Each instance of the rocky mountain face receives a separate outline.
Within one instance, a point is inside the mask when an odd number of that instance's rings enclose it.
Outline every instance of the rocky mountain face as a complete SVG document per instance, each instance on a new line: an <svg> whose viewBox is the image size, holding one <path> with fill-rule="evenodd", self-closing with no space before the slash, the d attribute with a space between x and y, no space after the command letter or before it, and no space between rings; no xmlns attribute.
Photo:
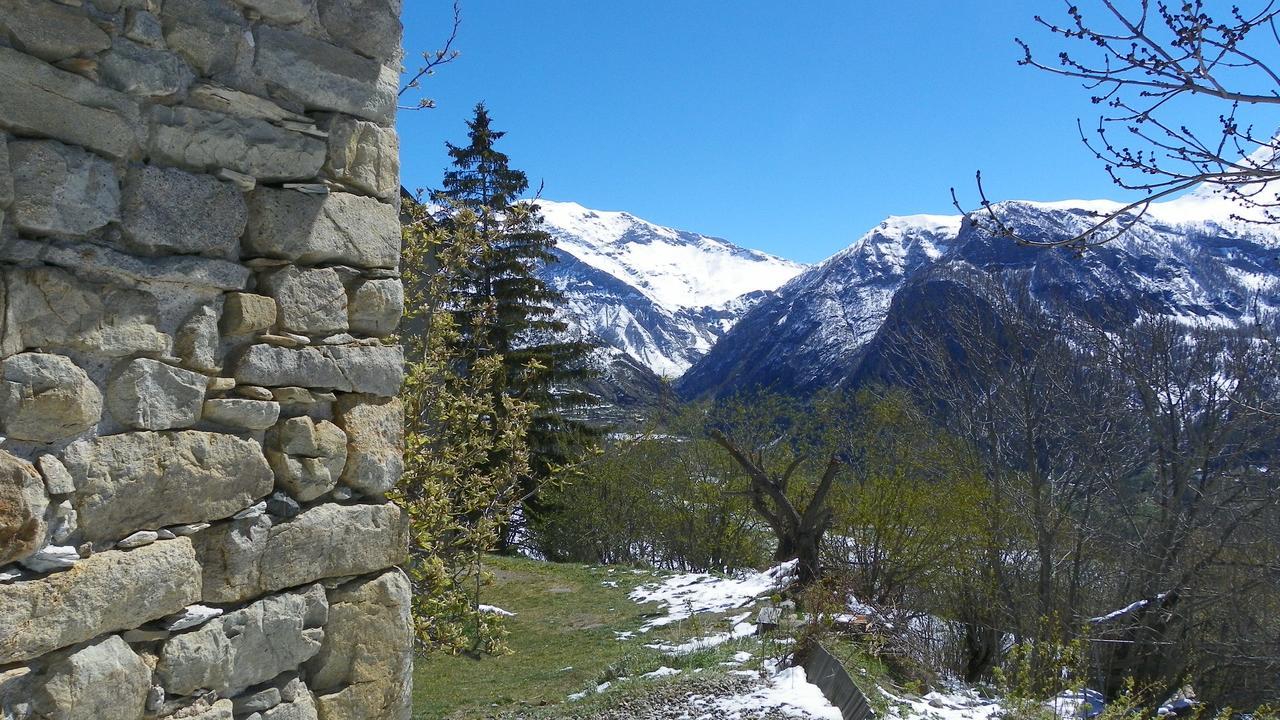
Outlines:
<svg viewBox="0 0 1280 720"><path fill-rule="evenodd" d="M750 309L701 360L679 379L676 390L685 398L717 396L761 387L799 395L857 380L869 372L877 334L908 324L944 303L964 302L981 292L973 284L974 269L1005 276L1022 275L1036 300L1063 312L1133 319L1143 312L1170 316L1185 321L1233 325L1245 322L1259 309L1265 311L1280 306L1280 232L1270 227L1239 222L1231 216L1239 210L1207 195L1197 194L1155 206L1126 236L1078 257L1069 251L1026 248L992 236L954 216L890 217L847 249L798 276ZM1024 238L1065 237L1088 226L1099 213L1119 206L1105 202L1067 201L1056 203L1010 202L998 207L1006 221Z"/></svg>
<svg viewBox="0 0 1280 720"><path fill-rule="evenodd" d="M593 211L575 203L539 200L545 227L556 240L555 253L560 261L543 268L542 278L566 296L565 318L574 330L602 345L596 358L603 375L594 390L606 402L630 405L652 401L665 385L663 378L675 379L699 359L747 310L773 290L804 270L806 266L700 234L659 226L624 212Z"/></svg>

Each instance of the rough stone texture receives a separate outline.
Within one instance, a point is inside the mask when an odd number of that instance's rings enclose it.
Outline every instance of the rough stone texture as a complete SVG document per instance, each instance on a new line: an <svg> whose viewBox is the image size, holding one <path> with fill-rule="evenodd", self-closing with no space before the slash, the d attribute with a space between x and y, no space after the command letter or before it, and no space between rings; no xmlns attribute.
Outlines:
<svg viewBox="0 0 1280 720"><path fill-rule="evenodd" d="M250 346L235 365L234 375L239 383L271 387L294 386L371 394L388 397L395 395L403 378L403 352L399 346L335 346L288 348L259 344Z"/></svg>
<svg viewBox="0 0 1280 720"><path fill-rule="evenodd" d="M10 142L8 149L15 193L11 209L13 221L19 230L38 236L75 237L87 235L110 222L119 220L120 190L115 171L111 163L80 148L55 141L21 140Z"/></svg>
<svg viewBox="0 0 1280 720"><path fill-rule="evenodd" d="M205 420L230 427L251 430L264 430L275 424L280 414L280 406L279 402L229 398L230 399L210 399L205 402L203 416Z"/></svg>
<svg viewBox="0 0 1280 720"><path fill-rule="evenodd" d="M344 394L338 397L334 410L336 423L347 433L347 460L340 482L365 495L377 496L389 491L399 479L403 471L404 421L403 403L397 398L381 398L374 396L354 394Z"/></svg>
<svg viewBox="0 0 1280 720"><path fill-rule="evenodd" d="M74 436L94 426L101 418L103 401L102 394L86 373L65 356L42 353L22 353L0 361L0 433L16 439L44 442L50 442Z"/></svg>
<svg viewBox="0 0 1280 720"><path fill-rule="evenodd" d="M241 5L258 13L261 17L269 22L282 25L288 25L297 23L308 17L315 6L315 0L237 0Z"/></svg>
<svg viewBox="0 0 1280 720"><path fill-rule="evenodd" d="M242 194L231 186L209 175L193 174L171 168L143 165L130 168L123 196L123 237L129 251L150 255L165 253L199 254L214 257L225 257L234 252L247 221L247 208Z"/></svg>
<svg viewBox="0 0 1280 720"><path fill-rule="evenodd" d="M346 50L301 33L264 26L255 29L256 49L254 68L262 79L288 99L295 100L309 108L336 111L390 125L394 117L398 87L399 72L377 61L356 55Z"/></svg>
<svg viewBox="0 0 1280 720"><path fill-rule="evenodd" d="M190 695L201 689L216 691L225 696L235 694L252 685L268 680L285 671L295 668L319 651L329 608L322 585L313 585L303 590L270 596L210 621L191 632L175 636L164 643L156 670L157 679L169 694Z"/></svg>
<svg viewBox="0 0 1280 720"><path fill-rule="evenodd" d="M80 529L87 541L119 540L137 528L153 528L218 519L230 516L270 493L274 478L257 442L227 434L198 431L127 433L78 441L67 448L63 460L74 480L78 492L71 498L79 515Z"/></svg>
<svg viewBox="0 0 1280 720"><path fill-rule="evenodd" d="M238 602L261 594L327 578L370 573L403 562L407 549L407 520L398 506L389 503L381 505L351 505L321 504L286 522L275 523L266 515L218 524L194 536L204 573L204 601L213 603Z"/></svg>
<svg viewBox="0 0 1280 720"><path fill-rule="evenodd" d="M99 67L102 79L113 88L134 95L157 97L176 95L186 90L196 77L189 66L176 54L163 50L152 48L117 36L110 51L102 56Z"/></svg>
<svg viewBox="0 0 1280 720"><path fill-rule="evenodd" d="M411 712L412 627L410 614L411 586L402 571L392 570L374 578L350 582L329 592L329 619L322 648L306 665L311 690L316 693L319 720L408 720Z"/></svg>
<svg viewBox="0 0 1280 720"><path fill-rule="evenodd" d="M266 457L275 474L277 487L302 502L309 502L332 490L337 483L347 460L347 435L334 424L325 420L315 421L308 416L289 418L268 433Z"/></svg>
<svg viewBox="0 0 1280 720"><path fill-rule="evenodd" d="M380 337L392 334L398 326L404 311L404 295L403 286L398 279L372 279L358 281L350 291L349 308L349 328L352 332Z"/></svg>
<svg viewBox="0 0 1280 720"><path fill-rule="evenodd" d="M97 85L77 75L57 69L37 59L12 49L0 47L0 127L15 133L52 138L81 146L114 158L128 158L136 153L141 143L141 127L137 103L126 95Z"/></svg>
<svg viewBox="0 0 1280 720"><path fill-rule="evenodd" d="M108 382L107 393L107 406L117 421L131 428L146 430L164 430L192 426L199 420L207 383L206 377L198 373L171 366L155 360L140 358L128 363L118 370Z"/></svg>
<svg viewBox="0 0 1280 720"><path fill-rule="evenodd" d="M166 292L185 288L230 290L244 288L249 276L249 269L233 262L192 256L175 256L152 258L139 257L90 243L42 242L19 239L0 244L0 262L7 261L15 263L45 263L73 270L87 280L115 284L175 284L183 288L167 288Z"/></svg>
<svg viewBox="0 0 1280 720"><path fill-rule="evenodd" d="M288 331L312 335L327 335L348 330L347 310L348 298L339 274L331 268L302 268L288 266L259 276L259 288L275 298L278 308L278 320L281 328Z"/></svg>
<svg viewBox="0 0 1280 720"><path fill-rule="evenodd" d="M34 681L33 705L42 717L64 720L101 720L105 718L133 719L142 717L151 683L151 669L119 635L111 636L73 651L56 654L38 679Z"/></svg>
<svg viewBox="0 0 1280 720"><path fill-rule="evenodd" d="M185 366L204 372L217 372L220 368L219 343L220 339L218 330L219 312L213 305L202 305L193 312L182 325L175 336L174 352L183 362Z"/></svg>
<svg viewBox="0 0 1280 720"><path fill-rule="evenodd" d="M228 335L241 335L267 329L274 325L277 319L277 306L273 299L265 296L247 293L230 293L226 296L220 328Z"/></svg>
<svg viewBox="0 0 1280 720"><path fill-rule="evenodd" d="M241 46L245 41L244 35L249 25L230 0L164 0L160 17L166 43L177 50L204 77L231 70Z"/></svg>
<svg viewBox="0 0 1280 720"><path fill-rule="evenodd" d="M0 449L0 566L32 554L44 545L48 529L45 521L48 499L42 479L31 464ZM0 657L0 665L4 664Z"/></svg>
<svg viewBox="0 0 1280 720"><path fill-rule="evenodd" d="M140 291L100 286L80 281L68 273L54 268L38 267L27 269L13 269L3 274L7 298L7 318L0 331L0 356L30 348L65 348L95 352L112 357L140 353L165 353L169 347L169 339L157 329L157 303L155 297Z"/></svg>
<svg viewBox="0 0 1280 720"><path fill-rule="evenodd" d="M201 593L201 570L188 538L177 538L129 551L111 551L95 554L66 571L55 573L39 579L0 585L0 627L7 631L0 635L0 665L27 660L56 649L91 639L105 633L136 627L146 622L177 611L198 600Z"/></svg>
<svg viewBox="0 0 1280 720"><path fill-rule="evenodd" d="M310 264L339 263L368 268L394 268L398 266L401 241L399 222L394 208L371 198L345 193L313 195L287 190L259 188L249 196L250 218L243 244L245 252Z"/></svg>
<svg viewBox="0 0 1280 720"><path fill-rule="evenodd" d="M151 133L148 147L153 160L201 172L210 172L223 168L250 175L260 181L269 182L310 179L316 176L324 162L326 145L323 140L283 129L257 118L233 116L194 108L155 106L150 111Z"/></svg>
<svg viewBox="0 0 1280 720"><path fill-rule="evenodd" d="M6 37L14 48L46 61L53 62L77 56L91 55L111 46L111 38L82 12L44 0L0 0L0 37Z"/></svg>
<svg viewBox="0 0 1280 720"><path fill-rule="evenodd" d="M319 13L322 24L334 41L359 53L386 63L393 63L401 58L399 39L403 27L400 20L402 0L319 0Z"/></svg>
<svg viewBox="0 0 1280 720"><path fill-rule="evenodd" d="M399 64L399 0L0 0L0 443L0 510L0 716L23 720L179 720L307 720L396 715L410 627L379 579L406 556L407 522L398 508L374 503L400 472L397 389L403 372L401 351L376 339L394 331L403 300L399 282L398 163L394 116ZM327 624L350 636L361 622L368 633L333 645L316 668L325 681L318 698L308 686L307 661L323 647ZM324 587L347 600L342 619L328 620Z"/></svg>
<svg viewBox="0 0 1280 720"><path fill-rule="evenodd" d="M399 149L398 136L392 129L341 115L332 115L323 126L328 133L328 155L324 168L325 174L334 181L357 192L371 195L385 201L392 201L399 193Z"/></svg>

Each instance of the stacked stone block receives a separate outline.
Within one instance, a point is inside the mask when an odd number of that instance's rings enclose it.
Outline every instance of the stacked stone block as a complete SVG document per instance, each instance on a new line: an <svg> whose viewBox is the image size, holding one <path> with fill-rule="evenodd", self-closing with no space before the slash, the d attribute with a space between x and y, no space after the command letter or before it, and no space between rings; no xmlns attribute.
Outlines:
<svg viewBox="0 0 1280 720"><path fill-rule="evenodd" d="M0 718L323 720L409 717L411 654L408 581L398 568L407 546L407 520L386 497L402 469L401 350L391 341L405 302L399 278L398 147L393 125L400 58L400 0L0 0Z"/></svg>

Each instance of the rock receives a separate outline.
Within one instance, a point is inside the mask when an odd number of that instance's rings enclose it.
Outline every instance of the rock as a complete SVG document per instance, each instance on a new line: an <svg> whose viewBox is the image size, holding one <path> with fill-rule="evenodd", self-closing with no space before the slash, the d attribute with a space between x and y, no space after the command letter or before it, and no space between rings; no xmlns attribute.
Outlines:
<svg viewBox="0 0 1280 720"><path fill-rule="evenodd" d="M202 305L193 312L179 329L175 337L174 351L187 367L204 372L216 372L220 370L218 321L219 313L213 305ZM207 390L208 382L206 378L205 383Z"/></svg>
<svg viewBox="0 0 1280 720"><path fill-rule="evenodd" d="M175 539L178 535L172 531L167 529L162 528L156 531L158 539L162 540Z"/></svg>
<svg viewBox="0 0 1280 720"><path fill-rule="evenodd" d="M127 535L138 527L160 527L213 520L228 517L271 492L274 478L257 442L222 433L182 431L161 433L135 432L77 441L67 448L63 459L78 489L73 498L84 539L94 542L112 540Z"/></svg>
<svg viewBox="0 0 1280 720"><path fill-rule="evenodd" d="M38 551L44 544L48 530L45 519L48 502L43 480L32 464L0 449L0 566L24 558Z"/></svg>
<svg viewBox="0 0 1280 720"><path fill-rule="evenodd" d="M49 140L16 140L10 142L8 148L15 195L11 209L13 222L19 230L38 236L77 237L86 235L120 218L120 192L119 183L111 163L80 148Z"/></svg>
<svg viewBox="0 0 1280 720"><path fill-rule="evenodd" d="M134 429L159 430L188 427L195 424L200 418L207 381L204 375L146 358L138 358L119 368L107 383L107 405L111 413L119 422Z"/></svg>
<svg viewBox="0 0 1280 720"><path fill-rule="evenodd" d="M150 258L131 255L90 243L52 242L36 242L19 238L0 244L0 260L20 264L44 263L74 270L87 281L130 285L170 283L186 288L229 290L244 289L250 271L241 265L230 261L192 256L179 256Z"/></svg>
<svg viewBox="0 0 1280 720"><path fill-rule="evenodd" d="M399 147L398 136L392 128L385 128L371 122L358 120L342 115L332 115L323 127L328 133L328 155L324 168L325 176L350 189L391 203L399 193Z"/></svg>
<svg viewBox="0 0 1280 720"><path fill-rule="evenodd" d="M273 686L232 699L235 715L246 714L268 710L280 704L282 700L279 688Z"/></svg>
<svg viewBox="0 0 1280 720"><path fill-rule="evenodd" d="M256 12L264 19L274 24L281 25L296 24L309 16L315 5L314 0L236 0L243 6ZM237 714L241 713L237 709Z"/></svg>
<svg viewBox="0 0 1280 720"><path fill-rule="evenodd" d="M204 570L204 601L217 603L238 602L261 594L327 578L375 572L403 561L407 551L407 522L401 510L392 503L380 505L318 505L285 522L274 522L267 516L218 524L194 537Z"/></svg>
<svg viewBox="0 0 1280 720"><path fill-rule="evenodd" d="M165 0L160 15L166 45L179 51L202 76L211 76L231 70L248 28L246 20L229 0Z"/></svg>
<svg viewBox="0 0 1280 720"><path fill-rule="evenodd" d="M168 349L169 337L156 328L158 312L156 299L148 293L86 283L57 268L37 267L25 269L0 270L7 290L7 322L0 326L0 355L18 352L30 347L65 348L109 356L129 355L136 353L165 353Z"/></svg>
<svg viewBox="0 0 1280 720"><path fill-rule="evenodd" d="M33 554L19 560L20 565L36 573L48 573L73 567L81 558L76 548L67 546L48 545Z"/></svg>
<svg viewBox="0 0 1280 720"><path fill-rule="evenodd" d="M373 279L356 282L350 293L349 310L349 323L351 332L380 337L392 334L398 326L404 311L404 294L401 282L395 279Z"/></svg>
<svg viewBox="0 0 1280 720"><path fill-rule="evenodd" d="M101 56L98 68L103 81L109 86L126 93L150 97L160 97L176 95L186 90L195 79L194 73L179 56L169 51L145 46L122 37L116 37L113 42L111 50Z"/></svg>
<svg viewBox="0 0 1280 720"><path fill-rule="evenodd" d="M319 0L319 16L324 27L334 41L381 62L394 64L402 55L400 44L402 25L400 20L402 5L401 0Z"/></svg>
<svg viewBox="0 0 1280 720"><path fill-rule="evenodd" d="M396 394L403 378L403 354L400 346L312 346L293 349L257 344L249 347L234 366L234 374L238 382L269 386L302 386L346 392L359 392L388 397Z"/></svg>
<svg viewBox="0 0 1280 720"><path fill-rule="evenodd" d="M310 692L302 692L292 702L282 703L269 710L247 716L244 720L318 720L317 711L315 701Z"/></svg>
<svg viewBox="0 0 1280 720"><path fill-rule="evenodd" d="M256 50L254 69L267 85L289 99L299 102L310 109L331 110L389 125L393 122L398 91L398 71L377 61L357 55L347 50L298 32L261 25L255 28Z"/></svg>
<svg viewBox="0 0 1280 720"><path fill-rule="evenodd" d="M232 517L233 520L249 519L259 517L266 513L267 503L265 500L257 503L236 513Z"/></svg>
<svg viewBox="0 0 1280 720"><path fill-rule="evenodd" d="M194 714L184 714L183 720L233 720L234 706L231 700L227 699L223 699L212 703L210 707Z"/></svg>
<svg viewBox="0 0 1280 720"><path fill-rule="evenodd" d="M12 204L14 197L13 183L8 152L8 137L0 132L0 222L3 222L3 209L8 207Z"/></svg>
<svg viewBox="0 0 1280 720"><path fill-rule="evenodd" d="M152 160L201 172L213 172L225 168L254 177L259 183L311 178L317 175L324 161L326 145L322 140L279 128L259 119L234 116L187 107L153 106L150 111L151 133L148 145Z"/></svg>
<svg viewBox="0 0 1280 720"><path fill-rule="evenodd" d="M100 86L77 75L57 69L35 58L12 49L0 47L0 127L19 134L52 138L115 158L130 158L136 154L143 136L137 102L125 95Z"/></svg>
<svg viewBox="0 0 1280 720"><path fill-rule="evenodd" d="M127 12L124 36L146 46L156 48L164 48L163 28L159 19L153 12L141 9L131 9Z"/></svg>
<svg viewBox="0 0 1280 720"><path fill-rule="evenodd" d="M211 526L210 523L204 522L199 523L195 523L178 525L168 528L173 534L179 537L185 537L193 535Z"/></svg>
<svg viewBox="0 0 1280 720"><path fill-rule="evenodd" d="M91 55L110 47L111 39L82 12L43 0L0 0L0 37L6 37L11 45L27 54L49 62L53 62L77 56Z"/></svg>
<svg viewBox="0 0 1280 720"><path fill-rule="evenodd" d="M222 615L224 611L222 609L214 608L199 604L193 604L182 611L166 617L162 622L163 627L169 632L177 632L195 627Z"/></svg>
<svg viewBox="0 0 1280 720"><path fill-rule="evenodd" d="M144 712L151 684L151 669L117 634L79 648L58 653L48 660L44 670L34 682L33 704L40 716L62 720L100 720L104 718L137 719Z"/></svg>
<svg viewBox="0 0 1280 720"><path fill-rule="evenodd" d="M148 692L144 709L151 714L155 714L159 709L163 707L165 700L165 693L163 687L157 685L153 685ZM129 634L125 633L126 637Z"/></svg>
<svg viewBox="0 0 1280 720"><path fill-rule="evenodd" d="M259 288L274 297L278 306L278 319L281 327L288 331L316 335L322 335L347 330L347 295L338 273L330 268L301 268L289 266L259 276Z"/></svg>
<svg viewBox="0 0 1280 720"><path fill-rule="evenodd" d="M132 549L149 545L157 541L158 537L158 532L147 530L142 530L131 534L116 543L116 548L123 550Z"/></svg>
<svg viewBox="0 0 1280 720"><path fill-rule="evenodd" d="M166 639L172 634L167 631L162 629L154 629L144 628L124 631L121 636L125 641L131 644L153 642ZM156 686L152 686L154 691Z"/></svg>
<svg viewBox="0 0 1280 720"><path fill-rule="evenodd" d="M258 340L271 345L288 348L294 348L307 345L310 342L302 342L291 333L287 335L283 334L273 334L270 333L259 336Z"/></svg>
<svg viewBox="0 0 1280 720"><path fill-rule="evenodd" d="M210 377L207 387L207 392L226 392L235 389L235 382L234 378L224 377Z"/></svg>
<svg viewBox="0 0 1280 720"><path fill-rule="evenodd" d="M272 298L256 294L232 292L226 295L220 327L227 335L241 335L267 329L276 324L277 314L277 304Z"/></svg>
<svg viewBox="0 0 1280 720"><path fill-rule="evenodd" d="M320 401L316 397L311 391L304 388L294 387L281 387L271 389L274 398L282 404L293 404L291 405L303 404L307 405L316 403Z"/></svg>
<svg viewBox="0 0 1280 720"><path fill-rule="evenodd" d="M399 569L393 569L373 579L353 581L329 592L329 617L321 650L306 663L306 674L316 695L320 718L350 720L409 720L411 711L413 627L410 613L412 589L407 578Z"/></svg>
<svg viewBox="0 0 1280 720"><path fill-rule="evenodd" d="M245 252L309 264L342 263L358 267L393 268L398 265L401 242L399 221L394 208L372 198L344 193L313 195L292 191L260 187L249 195L249 221L243 243Z"/></svg>
<svg viewBox="0 0 1280 720"><path fill-rule="evenodd" d="M212 399L205 401L203 416L204 420L230 427L251 430L264 430L275 424L280 414L280 406L279 402L242 399Z"/></svg>
<svg viewBox="0 0 1280 720"><path fill-rule="evenodd" d="M78 516L73 506L69 500L64 500L53 506L49 535L50 542L54 545L68 545L72 536L78 529Z"/></svg>
<svg viewBox="0 0 1280 720"><path fill-rule="evenodd" d="M380 398L373 395L346 394L339 396L335 409L335 421L347 435L347 460L340 482L366 495L378 496L391 490L399 480L403 471L404 411L402 402L397 398Z"/></svg>
<svg viewBox="0 0 1280 720"><path fill-rule="evenodd" d="M336 485L347 459L346 434L334 424L324 420L318 422L303 416L285 420L268 434L266 456L275 474L276 486L304 503L313 500L330 491Z"/></svg>
<svg viewBox="0 0 1280 720"><path fill-rule="evenodd" d="M287 519L297 516L301 511L301 507L298 502L288 495L281 492L276 492L268 498L266 508L267 512L276 518Z"/></svg>
<svg viewBox="0 0 1280 720"><path fill-rule="evenodd" d="M247 399L263 401L269 401L274 397L271 391L263 387L248 385L237 385L235 389L236 393Z"/></svg>
<svg viewBox="0 0 1280 720"><path fill-rule="evenodd" d="M47 491L52 496L74 494L75 488L72 477L60 460L55 455L48 454L39 456L37 463L41 473L44 477Z"/></svg>
<svg viewBox="0 0 1280 720"><path fill-rule="evenodd" d="M232 695L250 686L269 680L282 672L295 668L318 652L323 636L322 626L327 618L327 602L322 585L313 585L305 589L266 597L245 607L209 621L194 631L174 636L164 643L156 669L156 676L168 694L190 695L201 689L213 690L222 695Z"/></svg>
<svg viewBox="0 0 1280 720"><path fill-rule="evenodd" d="M201 590L201 572L189 539L182 538L128 551L106 551L82 560L71 570L32 580L0 586L0 626L7 631L0 635L0 665L27 660L57 649L111 632L137 627L149 621L177 611L198 600Z"/></svg>
<svg viewBox="0 0 1280 720"><path fill-rule="evenodd" d="M247 207L242 193L210 175L188 173L180 170L149 165L132 166L128 174L123 197L123 236L129 250L148 255L173 253L202 255L223 258L234 254L247 221Z"/></svg>
<svg viewBox="0 0 1280 720"><path fill-rule="evenodd" d="M350 487L344 486L338 486L331 494L331 498L335 501L343 502L354 497L354 492Z"/></svg>
<svg viewBox="0 0 1280 720"><path fill-rule="evenodd" d="M275 124L293 121L300 122L309 122L309 117L288 111L270 100L214 83L203 81L194 85L189 94L185 104L192 107L228 114L260 119Z"/></svg>
<svg viewBox="0 0 1280 720"><path fill-rule="evenodd" d="M103 399L101 393L85 372L66 356L42 353L23 353L0 360L0 433L16 439L40 442L52 442L77 435L96 425L101 418Z"/></svg>

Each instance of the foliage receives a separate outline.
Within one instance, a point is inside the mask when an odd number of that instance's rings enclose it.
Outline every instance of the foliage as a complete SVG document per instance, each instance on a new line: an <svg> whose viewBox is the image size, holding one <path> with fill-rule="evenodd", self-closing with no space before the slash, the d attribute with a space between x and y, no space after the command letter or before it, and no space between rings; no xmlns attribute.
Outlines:
<svg viewBox="0 0 1280 720"><path fill-rule="evenodd" d="M405 201L414 221L405 226L403 263L407 294L404 343L407 357L407 373L402 392L406 427L405 469L396 497L411 518L411 557L407 568L414 585L413 611L420 648L457 652L465 649L499 654L504 648L500 617L479 611L479 590L484 580L481 558L493 547L519 501L519 479L528 472L527 434L533 408L527 401L492 392L504 369L501 355L477 356L462 353L459 342L460 333L450 312L443 311L452 291L463 279L469 258L482 251L490 239L470 223L454 223L448 233L432 221L420 205ZM492 321L492 310L471 316L476 325Z"/></svg>
<svg viewBox="0 0 1280 720"><path fill-rule="evenodd" d="M472 361L491 356L501 358L501 372L494 377L493 392L531 404L533 411L528 430L529 470L520 476L525 513L535 517L546 508L539 494L543 486L567 478L574 465L591 452L598 432L586 423L569 417L572 411L592 401L590 396L574 387L592 373L587 359L593 345L567 336L567 324L556 315L563 298L537 276L538 268L555 261L553 238L542 228L537 203L518 200L529 187L526 173L510 167L508 157L494 146L506 133L493 129L487 109L480 103L468 124L468 145L446 144L454 166L445 173L442 187L431 198L445 208L438 220L450 234L478 233L486 241L463 258L456 284L449 288L447 303L456 323L457 335L453 342L459 355ZM495 400L495 412L505 412L503 403ZM510 531L503 543L513 540Z"/></svg>

